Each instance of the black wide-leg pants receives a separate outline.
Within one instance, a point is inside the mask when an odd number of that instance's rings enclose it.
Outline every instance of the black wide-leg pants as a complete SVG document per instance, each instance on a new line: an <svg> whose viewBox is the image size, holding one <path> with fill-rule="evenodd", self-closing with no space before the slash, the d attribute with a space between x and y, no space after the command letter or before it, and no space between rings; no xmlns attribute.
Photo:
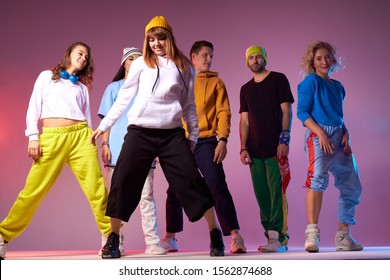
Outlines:
<svg viewBox="0 0 390 280"><path fill-rule="evenodd" d="M144 128L133 125L129 125L127 133L113 174L111 187L109 195L106 215L111 217L120 219L127 222L139 203L143 187L151 165L153 160L158 157L163 172L169 185L174 193L181 203L189 221L194 222L202 218L204 213L210 208L214 206L214 201L207 185L204 179L198 170L192 153L189 148L185 133L183 128L167 129L156 129Z"/></svg>

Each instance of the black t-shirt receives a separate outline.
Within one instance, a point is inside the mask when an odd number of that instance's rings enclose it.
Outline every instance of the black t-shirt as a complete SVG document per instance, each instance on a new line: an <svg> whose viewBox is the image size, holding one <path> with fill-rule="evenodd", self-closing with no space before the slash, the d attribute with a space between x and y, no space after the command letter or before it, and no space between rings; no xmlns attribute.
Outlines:
<svg viewBox="0 0 390 280"><path fill-rule="evenodd" d="M256 158L267 158L276 156L277 151L277 147L279 143L279 135L282 129L282 113L280 105L285 102L293 103L294 100L287 77L281 73L271 71L263 81L257 83L252 79L241 87L240 96L240 113L245 112L249 112L249 132L247 145L250 155Z"/></svg>

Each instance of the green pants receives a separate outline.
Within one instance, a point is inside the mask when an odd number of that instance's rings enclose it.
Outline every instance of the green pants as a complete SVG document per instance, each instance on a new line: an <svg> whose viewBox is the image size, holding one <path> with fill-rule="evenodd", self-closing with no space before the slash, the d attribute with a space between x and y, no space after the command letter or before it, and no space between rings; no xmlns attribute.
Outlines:
<svg viewBox="0 0 390 280"><path fill-rule="evenodd" d="M20 235L28 226L41 202L50 190L61 173L65 164L69 165L88 201L92 210L96 222L100 231L104 235L108 235L110 231L110 219L105 214L108 195L100 168L100 164L98 159L97 148L90 143L91 131L86 122L79 124L66 127L54 128L49 128L43 127L43 132L40 136L40 143L42 148L43 154L38 161L33 163L27 178L25 187L19 194L8 215L0 224L0 232L3 236L4 240L10 241ZM71 207L71 201L69 207Z"/></svg>
<svg viewBox="0 0 390 280"><path fill-rule="evenodd" d="M260 210L261 223L265 231L265 234L268 238L268 230L273 230L279 232L279 241L284 245L288 242L287 225L287 215L288 209L286 193L283 191L281 173L277 159L272 157L263 159L256 158L252 158L253 162L250 167L251 175L255 194Z"/></svg>

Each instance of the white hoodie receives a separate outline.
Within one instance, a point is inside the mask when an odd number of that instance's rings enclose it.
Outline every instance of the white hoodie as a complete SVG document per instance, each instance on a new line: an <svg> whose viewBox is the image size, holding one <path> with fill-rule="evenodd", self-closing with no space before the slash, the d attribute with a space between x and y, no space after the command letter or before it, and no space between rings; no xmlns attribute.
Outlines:
<svg viewBox="0 0 390 280"><path fill-rule="evenodd" d="M128 77L119 92L118 97L106 116L101 122L98 128L104 132L112 126L126 109L133 99L134 102L127 115L129 125L133 124L141 127L167 129L182 127L182 117L187 126L189 134L189 139L196 142L199 132L198 121L194 99L194 70L192 66L188 65L188 71L179 73L179 70L173 62L163 57L159 57L159 66L155 68L148 67L145 63L143 57L140 57L133 61L129 71Z"/></svg>

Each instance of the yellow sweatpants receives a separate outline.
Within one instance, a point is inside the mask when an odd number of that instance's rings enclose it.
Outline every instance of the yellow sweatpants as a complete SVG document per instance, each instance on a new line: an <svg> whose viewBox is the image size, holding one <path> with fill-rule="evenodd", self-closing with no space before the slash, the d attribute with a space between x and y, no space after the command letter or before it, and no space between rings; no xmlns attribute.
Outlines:
<svg viewBox="0 0 390 280"><path fill-rule="evenodd" d="M65 164L68 164L90 204L94 217L99 229L103 235L107 236L110 231L110 218L105 215L108 193L105 185L98 158L97 148L90 143L91 131L86 122L66 127L51 128L43 127L42 132L39 138L43 153L37 162L33 163L27 178L25 187L19 194L8 215L0 224L0 232L3 236L3 239L9 242L20 235L28 226L41 202L52 187L61 173Z"/></svg>

